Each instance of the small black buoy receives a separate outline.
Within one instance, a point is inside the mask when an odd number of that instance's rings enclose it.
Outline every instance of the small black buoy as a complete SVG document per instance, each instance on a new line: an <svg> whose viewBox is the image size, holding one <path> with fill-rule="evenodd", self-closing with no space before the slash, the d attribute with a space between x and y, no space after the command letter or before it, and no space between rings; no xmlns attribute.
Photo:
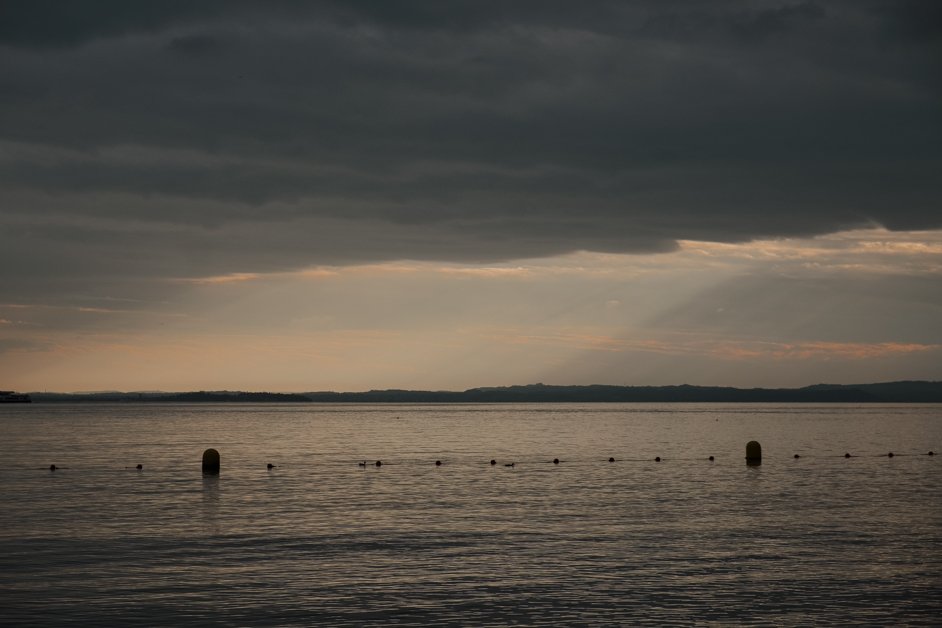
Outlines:
<svg viewBox="0 0 942 628"><path fill-rule="evenodd" d="M438 459L435 463L436 466L441 466L442 464L443 463L439 460Z"/></svg>
<svg viewBox="0 0 942 628"><path fill-rule="evenodd" d="M554 458L553 463L558 465L559 464L559 460L558 458Z"/></svg>
<svg viewBox="0 0 942 628"><path fill-rule="evenodd" d="M796 453L793 457L796 459L799 459L800 457L800 455Z"/></svg>
<svg viewBox="0 0 942 628"><path fill-rule="evenodd" d="M927 455L932 456L934 455L934 452L930 450Z"/></svg>
<svg viewBox="0 0 942 628"><path fill-rule="evenodd" d="M275 465L271 464L273 463L268 463L267 465L267 469L271 470L271 469L275 468Z"/></svg>
<svg viewBox="0 0 942 628"><path fill-rule="evenodd" d="M215 449L210 448L203 452L202 461L202 472L205 474L220 474L220 453Z"/></svg>
<svg viewBox="0 0 942 628"><path fill-rule="evenodd" d="M143 465L141 464L137 464L136 467L137 470L141 470L143 469Z"/></svg>
<svg viewBox="0 0 942 628"><path fill-rule="evenodd" d="M615 459L612 457L611 456L608 460L609 463L611 463L615 462Z"/></svg>
<svg viewBox="0 0 942 628"><path fill-rule="evenodd" d="M378 460L377 460L375 464L376 467L380 467L382 466L382 462Z"/></svg>
<svg viewBox="0 0 942 628"><path fill-rule="evenodd" d="M761 446L758 441L751 441L746 444L746 463L750 466L757 466L762 464L762 455Z"/></svg>
<svg viewBox="0 0 942 628"><path fill-rule="evenodd" d="M496 465L496 460L492 459L490 461L490 465Z"/></svg>
<svg viewBox="0 0 942 628"><path fill-rule="evenodd" d="M655 462L660 462L661 460L662 459L658 456L659 457L655 457Z"/></svg>
<svg viewBox="0 0 942 628"><path fill-rule="evenodd" d="M709 456L708 460L712 462L713 460L714 462L714 456L710 455L712 456Z"/></svg>
<svg viewBox="0 0 942 628"><path fill-rule="evenodd" d="M849 458L852 456L848 453L845 453L844 456L844 458Z"/></svg>
<svg viewBox="0 0 942 628"><path fill-rule="evenodd" d="M55 464L51 464L49 467L49 470L52 471L56 471L57 467Z"/></svg>
<svg viewBox="0 0 942 628"><path fill-rule="evenodd" d="M887 455L887 457L891 458L895 456L894 455L892 452L889 452Z"/></svg>

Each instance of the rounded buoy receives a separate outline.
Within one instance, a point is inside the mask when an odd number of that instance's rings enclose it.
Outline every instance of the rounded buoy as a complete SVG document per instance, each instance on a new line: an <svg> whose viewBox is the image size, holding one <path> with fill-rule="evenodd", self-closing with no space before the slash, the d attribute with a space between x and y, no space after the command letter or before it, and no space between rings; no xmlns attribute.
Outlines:
<svg viewBox="0 0 942 628"><path fill-rule="evenodd" d="M845 453L844 456L844 458L849 458L852 456L848 453Z"/></svg>
<svg viewBox="0 0 942 628"><path fill-rule="evenodd" d="M436 466L441 466L442 464L443 463L439 460L438 459L435 463Z"/></svg>
<svg viewBox="0 0 942 628"><path fill-rule="evenodd" d="M927 455L932 456L934 455L934 452L930 450Z"/></svg>
<svg viewBox="0 0 942 628"><path fill-rule="evenodd" d="M608 460L609 463L611 463L615 462L615 459L612 457L611 456Z"/></svg>
<svg viewBox="0 0 942 628"><path fill-rule="evenodd" d="M271 470L271 469L275 468L275 465L271 464L273 463L268 463L267 465L267 469Z"/></svg>
<svg viewBox="0 0 942 628"><path fill-rule="evenodd" d="M800 455L796 453L793 457L796 459L799 459L800 457Z"/></svg>
<svg viewBox="0 0 942 628"><path fill-rule="evenodd" d="M490 461L490 465L496 465L496 460L492 459Z"/></svg>
<svg viewBox="0 0 942 628"><path fill-rule="evenodd" d="M661 460L661 458L659 456L654 458L655 462L660 462Z"/></svg>
<svg viewBox="0 0 942 628"><path fill-rule="evenodd" d="M889 452L887 455L887 457L891 458L895 456L894 455L892 452Z"/></svg>
<svg viewBox="0 0 942 628"><path fill-rule="evenodd" d="M746 460L748 465L760 465L762 460L761 444L756 441L749 441L746 445Z"/></svg>
<svg viewBox="0 0 942 628"><path fill-rule="evenodd" d="M554 458L553 463L555 464L559 464L559 460L558 458Z"/></svg>
<svg viewBox="0 0 942 628"><path fill-rule="evenodd" d="M375 464L376 467L380 467L382 466L382 462L378 460L377 460Z"/></svg>
<svg viewBox="0 0 942 628"><path fill-rule="evenodd" d="M708 460L712 462L713 460L714 462L714 456L710 455L712 456L709 456Z"/></svg>
<svg viewBox="0 0 942 628"><path fill-rule="evenodd" d="M55 464L51 464L49 467L49 470L52 471L56 471L57 467Z"/></svg>
<svg viewBox="0 0 942 628"><path fill-rule="evenodd" d="M136 467L137 470L141 470L143 469L143 465L141 464L137 464Z"/></svg>
<svg viewBox="0 0 942 628"><path fill-rule="evenodd" d="M220 453L215 449L211 448L204 451L202 457L202 472L205 474L218 474L220 471Z"/></svg>

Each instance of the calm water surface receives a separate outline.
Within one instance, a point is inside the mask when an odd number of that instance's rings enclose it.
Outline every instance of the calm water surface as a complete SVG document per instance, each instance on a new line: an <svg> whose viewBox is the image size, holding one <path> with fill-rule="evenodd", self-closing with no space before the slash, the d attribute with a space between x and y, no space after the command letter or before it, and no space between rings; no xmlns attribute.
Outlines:
<svg viewBox="0 0 942 628"><path fill-rule="evenodd" d="M427 625L731 625L940 625L942 618L942 406L643 404L426 405L52 405L0 406L0 622L12 624ZM217 478L200 474L200 455L209 446L222 452L222 472ZM744 464L744 444L754 438L763 444L764 462L756 468Z"/></svg>

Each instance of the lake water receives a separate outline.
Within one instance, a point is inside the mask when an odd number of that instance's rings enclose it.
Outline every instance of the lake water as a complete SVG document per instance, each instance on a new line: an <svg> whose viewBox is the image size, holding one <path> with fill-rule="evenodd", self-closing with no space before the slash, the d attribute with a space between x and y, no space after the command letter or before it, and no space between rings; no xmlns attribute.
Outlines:
<svg viewBox="0 0 942 628"><path fill-rule="evenodd" d="M942 405L547 404L519 405L34 405L0 406L0 617L5 624L238 625L776 625L940 625L942 611ZM199 458L206 447L217 447L223 460L220 476L202 476ZM745 442L755 439L763 444L763 465L745 465Z"/></svg>

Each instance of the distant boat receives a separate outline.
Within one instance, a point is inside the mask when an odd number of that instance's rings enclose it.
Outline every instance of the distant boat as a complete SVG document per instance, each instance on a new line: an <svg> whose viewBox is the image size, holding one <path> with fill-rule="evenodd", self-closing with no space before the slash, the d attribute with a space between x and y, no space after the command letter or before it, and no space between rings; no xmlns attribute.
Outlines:
<svg viewBox="0 0 942 628"><path fill-rule="evenodd" d="M12 391L0 391L0 403L31 403L32 401L29 395L27 394L16 393Z"/></svg>

